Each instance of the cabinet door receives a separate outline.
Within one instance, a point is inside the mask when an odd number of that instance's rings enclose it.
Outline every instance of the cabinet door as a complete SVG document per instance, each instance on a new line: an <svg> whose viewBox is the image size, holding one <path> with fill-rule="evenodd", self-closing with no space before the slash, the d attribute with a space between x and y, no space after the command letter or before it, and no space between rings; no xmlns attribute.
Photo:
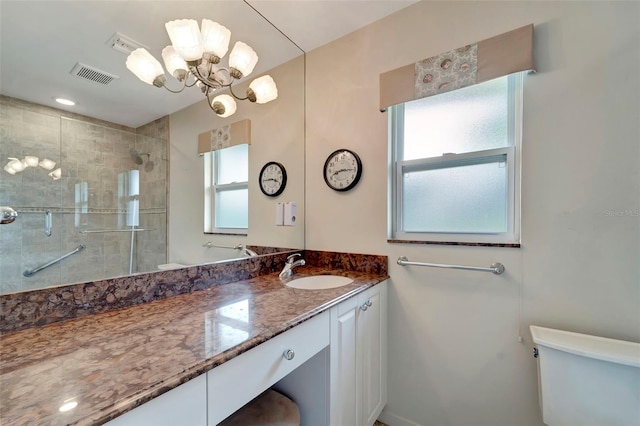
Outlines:
<svg viewBox="0 0 640 426"><path fill-rule="evenodd" d="M358 424L367 425L373 424L386 404L386 315L386 284L381 284L360 295L358 299L359 308L358 313L357 332L359 348L358 353L359 393L359 405L362 411L361 417Z"/></svg>
<svg viewBox="0 0 640 426"><path fill-rule="evenodd" d="M206 426L207 414L206 397L207 393L206 386L206 374L202 375L183 384L126 413L107 423L108 426L172 426L179 425Z"/></svg>
<svg viewBox="0 0 640 426"><path fill-rule="evenodd" d="M330 425L335 426L350 426L359 425L359 420L356 416L358 403L357 395L356 352L357 337L356 339L357 326L356 322L358 309L357 298L353 297L332 308L331 315L330 373Z"/></svg>

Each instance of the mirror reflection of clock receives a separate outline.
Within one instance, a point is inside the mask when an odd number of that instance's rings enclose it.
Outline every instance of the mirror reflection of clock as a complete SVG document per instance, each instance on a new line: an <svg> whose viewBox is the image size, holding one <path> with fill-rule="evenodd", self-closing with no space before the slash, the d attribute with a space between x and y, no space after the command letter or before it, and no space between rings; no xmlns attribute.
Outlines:
<svg viewBox="0 0 640 426"><path fill-rule="evenodd" d="M272 161L265 164L261 170L259 176L259 185L261 190L265 195L273 197L280 195L284 190L286 185L287 179L286 171L283 165L277 162Z"/></svg>
<svg viewBox="0 0 640 426"><path fill-rule="evenodd" d="M346 191L354 187L358 182L361 176L362 170L362 164L358 155L350 150L341 149L330 154L325 163L324 168L324 177L325 181L329 187L337 191Z"/></svg>

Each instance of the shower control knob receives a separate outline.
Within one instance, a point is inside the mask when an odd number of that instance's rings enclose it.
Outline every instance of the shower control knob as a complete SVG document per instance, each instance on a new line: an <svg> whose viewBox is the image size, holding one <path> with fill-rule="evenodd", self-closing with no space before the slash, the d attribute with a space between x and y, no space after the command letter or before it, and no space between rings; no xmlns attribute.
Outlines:
<svg viewBox="0 0 640 426"><path fill-rule="evenodd" d="M18 217L18 213L12 208L7 206L0 206L0 224L8 224L13 222Z"/></svg>
<svg viewBox="0 0 640 426"><path fill-rule="evenodd" d="M283 353L283 357L287 360L291 360L294 358L295 354L295 353L292 349L288 349Z"/></svg>

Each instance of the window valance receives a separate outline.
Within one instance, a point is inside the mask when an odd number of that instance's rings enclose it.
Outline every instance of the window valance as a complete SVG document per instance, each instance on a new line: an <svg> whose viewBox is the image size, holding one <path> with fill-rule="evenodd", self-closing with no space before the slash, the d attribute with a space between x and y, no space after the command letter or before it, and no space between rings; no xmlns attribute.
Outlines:
<svg viewBox="0 0 640 426"><path fill-rule="evenodd" d="M218 150L232 146L243 144L251 144L251 122L248 118L210 131L202 133L198 136L198 155L208 152Z"/></svg>
<svg viewBox="0 0 640 426"><path fill-rule="evenodd" d="M521 71L535 71L533 59L533 23L515 30L491 38L440 54L400 68L380 74L380 110L393 105L438 94L490 80L499 77Z"/></svg>

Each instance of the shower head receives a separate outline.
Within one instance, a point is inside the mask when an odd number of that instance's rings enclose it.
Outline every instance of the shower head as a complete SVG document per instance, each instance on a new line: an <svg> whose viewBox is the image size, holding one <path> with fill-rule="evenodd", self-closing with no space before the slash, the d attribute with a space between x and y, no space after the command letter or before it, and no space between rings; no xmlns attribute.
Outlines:
<svg viewBox="0 0 640 426"><path fill-rule="evenodd" d="M148 158L147 162L144 167L145 171L146 172L150 172L152 171L154 167L154 163L150 159L150 153L140 153L134 148L129 149L129 153L133 161L138 165L142 165L143 163L143 156L147 156Z"/></svg>
<svg viewBox="0 0 640 426"><path fill-rule="evenodd" d="M129 151L131 158L137 165L141 165L143 164L143 160L140 153L136 152L138 151L134 149L136 148L131 148Z"/></svg>

